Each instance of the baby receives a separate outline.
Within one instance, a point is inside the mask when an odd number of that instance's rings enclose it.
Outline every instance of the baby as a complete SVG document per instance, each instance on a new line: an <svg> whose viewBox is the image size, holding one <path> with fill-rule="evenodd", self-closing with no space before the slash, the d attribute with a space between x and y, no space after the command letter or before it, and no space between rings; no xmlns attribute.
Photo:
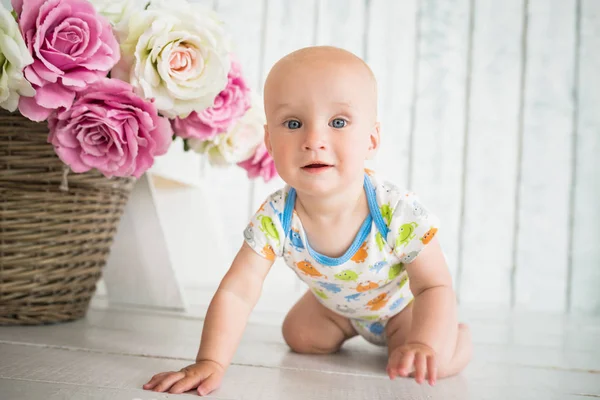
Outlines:
<svg viewBox="0 0 600 400"><path fill-rule="evenodd" d="M337 352L346 340L358 335L375 344L388 347L387 375L391 378L412 376L419 383L458 374L471 358L471 338L467 326L458 323L455 296L445 258L437 239L438 219L410 192L401 190L364 167L365 160L374 156L380 144L380 133L377 121L377 94L375 78L366 63L346 50L330 47L310 47L293 52L276 63L265 81L264 98L266 116L265 143L286 186L268 197L256 213L244 232L244 242L213 298L207 313L196 363L174 372L156 374L143 388L161 392L181 393L196 388L200 395L206 395L218 387L240 341L249 315L259 298L264 280L276 257L281 257L310 288L287 314L283 324L283 337L292 350L299 353L322 354Z"/></svg>

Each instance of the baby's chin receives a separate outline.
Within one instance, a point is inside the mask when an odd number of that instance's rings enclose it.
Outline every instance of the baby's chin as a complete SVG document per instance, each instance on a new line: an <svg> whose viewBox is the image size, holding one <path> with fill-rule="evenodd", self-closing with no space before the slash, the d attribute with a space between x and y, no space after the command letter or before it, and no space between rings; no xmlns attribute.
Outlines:
<svg viewBox="0 0 600 400"><path fill-rule="evenodd" d="M296 189L299 193L311 196L326 197L333 195L339 195L339 193L345 191L351 183L348 178L344 179L334 167L325 171L317 173L303 171L292 178L292 182L288 182L288 184Z"/></svg>

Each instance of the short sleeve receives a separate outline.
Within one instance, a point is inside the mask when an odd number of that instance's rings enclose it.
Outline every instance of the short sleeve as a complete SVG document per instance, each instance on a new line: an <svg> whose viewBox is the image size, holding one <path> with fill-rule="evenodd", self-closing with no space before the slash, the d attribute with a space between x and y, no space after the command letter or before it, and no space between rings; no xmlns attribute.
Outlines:
<svg viewBox="0 0 600 400"><path fill-rule="evenodd" d="M281 257L283 253L283 246L285 238L282 225L282 220L285 201L285 190L281 189L267 197L267 198L252 217L244 231L244 238L246 243L257 253L263 257L274 261L276 257Z"/></svg>
<svg viewBox="0 0 600 400"><path fill-rule="evenodd" d="M422 204L414 193L409 192L400 195L392 212L391 222L389 226L388 241L394 252L400 259L401 262L406 264L412 262L418 255L431 241L438 231L439 227L439 219Z"/></svg>

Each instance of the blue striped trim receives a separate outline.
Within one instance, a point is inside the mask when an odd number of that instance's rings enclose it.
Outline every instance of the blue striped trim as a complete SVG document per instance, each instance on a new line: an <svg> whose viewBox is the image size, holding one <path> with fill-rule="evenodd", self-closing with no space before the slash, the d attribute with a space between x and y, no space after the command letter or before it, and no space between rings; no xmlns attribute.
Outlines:
<svg viewBox="0 0 600 400"><path fill-rule="evenodd" d="M375 190L368 176L365 174L365 178L364 186L368 201L370 212L377 227L384 239L386 239L389 232L389 229L386 224L384 220L377 202Z"/></svg>
<svg viewBox="0 0 600 400"><path fill-rule="evenodd" d="M370 233L373 219L370 214L365 220L362 225L352 244L342 256L336 258L323 255L313 250L306 239L306 247L309 253L316 261L325 266L331 267L340 265L348 261L362 245Z"/></svg>
<svg viewBox="0 0 600 400"><path fill-rule="evenodd" d="M295 204L296 196L296 192L294 188L290 188L285 204L284 212L281 218L281 222L284 232L284 240L288 237L291 227L291 221Z"/></svg>

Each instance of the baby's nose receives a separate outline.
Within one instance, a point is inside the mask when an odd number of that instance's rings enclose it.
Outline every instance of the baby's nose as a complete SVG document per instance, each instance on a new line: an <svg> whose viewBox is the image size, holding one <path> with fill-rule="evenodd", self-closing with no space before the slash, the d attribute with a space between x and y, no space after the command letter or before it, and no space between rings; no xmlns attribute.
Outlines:
<svg viewBox="0 0 600 400"><path fill-rule="evenodd" d="M316 129L311 129L306 132L304 147L305 150L322 150L326 148L326 143L324 135Z"/></svg>

